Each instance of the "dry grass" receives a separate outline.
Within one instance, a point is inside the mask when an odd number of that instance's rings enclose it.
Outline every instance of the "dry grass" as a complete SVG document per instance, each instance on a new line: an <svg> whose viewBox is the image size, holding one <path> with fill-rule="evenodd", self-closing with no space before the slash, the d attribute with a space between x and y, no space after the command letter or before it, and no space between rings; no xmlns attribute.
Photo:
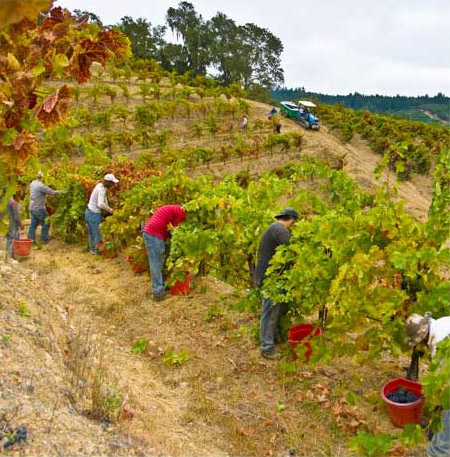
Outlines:
<svg viewBox="0 0 450 457"><path fill-rule="evenodd" d="M235 301L232 288L210 278L194 280L196 288L188 297L169 297L166 301L155 303L148 298L149 284L148 276L134 276L124 260L95 259L75 247L54 241L37 253L27 262L37 273L37 282L45 281L46 293L59 307L59 312L65 312L72 327L71 340L64 340L56 328L58 347L72 351L71 386L86 378L94 379L94 395L86 396L91 405L103 405L105 389L116 378L116 386L134 412L133 421L121 423L121 429L135 442L141 442L161 454L178 456L185 455L286 455L292 449L299 455L350 455L348 444L353 434L338 424L332 410L335 403L346 401L350 390L358 412L358 420L363 420L367 429L377 432L396 433L379 398L379 391L384 382L401 374L401 364L387 360L371 365L360 366L348 358L340 358L327 367L298 366L292 374L284 363L260 359L256 341L252 338L252 329L258 322L258 316L240 313L230 307ZM180 367L163 364L163 352L172 348L176 351L187 348L191 359ZM131 347L138 338L145 338L150 342L147 353L139 355L131 353ZM106 368L107 379L102 378L94 368L99 365ZM208 322L212 309L220 309ZM327 400L319 398L324 391Z"/></svg>

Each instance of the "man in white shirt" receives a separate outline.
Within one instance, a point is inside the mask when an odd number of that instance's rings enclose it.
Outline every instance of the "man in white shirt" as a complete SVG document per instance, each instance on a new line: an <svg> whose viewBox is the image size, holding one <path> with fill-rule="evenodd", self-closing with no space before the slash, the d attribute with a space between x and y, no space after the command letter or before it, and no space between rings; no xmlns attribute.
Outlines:
<svg viewBox="0 0 450 457"><path fill-rule="evenodd" d="M119 182L119 180L112 174L106 174L103 179L103 181L97 184L92 191L86 210L85 217L88 229L88 235L89 249L92 254L97 254L98 246L102 241L99 229L99 226L101 222L102 211L108 214L113 214L113 209L109 206L107 196L107 191L110 187Z"/></svg>
<svg viewBox="0 0 450 457"><path fill-rule="evenodd" d="M405 342L411 346L415 346L421 344L425 344L429 349L432 357L436 356L436 345L443 340L450 336L450 316L446 316L436 320L431 318L431 313L427 312L424 317L418 314L411 315L406 321L405 328L407 336ZM442 423L443 427L442 431L434 434L428 447L427 452L428 456L433 457L445 457L450 455L450 410L444 409L442 413Z"/></svg>

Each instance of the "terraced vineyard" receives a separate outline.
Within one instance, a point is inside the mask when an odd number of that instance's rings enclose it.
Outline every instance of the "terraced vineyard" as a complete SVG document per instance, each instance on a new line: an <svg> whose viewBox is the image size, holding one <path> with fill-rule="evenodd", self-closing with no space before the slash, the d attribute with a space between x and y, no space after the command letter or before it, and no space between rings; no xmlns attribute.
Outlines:
<svg viewBox="0 0 450 457"><path fill-rule="evenodd" d="M223 87L210 79L164 72L156 63L131 60L122 37L101 30L89 47L101 41L109 52L97 59L104 66L73 66L72 58L53 56L52 65L43 69L19 45L58 23L70 24L74 50L80 51L82 24L75 25L71 17L56 12L37 29L16 29L18 49L11 40L0 63L9 76L2 89L14 102L4 104L0 128L6 197L16 188L24 190L38 170L43 170L48 185L61 190L61 195L48 201L53 214L50 218L55 241L34 249L31 257L21 262L0 262L3 323L1 355L6 369L0 376L3 392L1 426L27 426L27 437L14 445L20 454L136 455L141 454L200 455L370 455L390 452L399 455L424 452L424 431L414 426L401 431L391 425L379 391L389 379L399 376L409 354L404 342L404 320L411 312L445 314L449 299L450 158L448 129L321 105L324 128L319 132L305 131L293 121L282 120L282 133L273 132L278 119L266 120L270 106L247 100L240 86ZM280 362L262 361L257 350L260 295L250 284L261 234L284 205L296 208L302 218L293 229L291 244L276 250L262 293L288 305L280 347L285 356ZM173 232L166 262L169 285L191 273L191 294L156 303L149 298L147 261L140 230L142 223L162 204L183 204L189 217ZM114 173L121 181L109 197L114 213L101 224L105 255L93 257L86 251L85 205L93 186L106 173ZM293 360L286 332L292 324L306 321L322 327L324 336L312 341L313 357ZM421 373L426 399L427 415L435 425L434 409L449 386L439 367L431 367L430 374ZM35 104L13 110L17 101L32 98ZM248 128L241 129L241 115L248 114ZM29 69L28 85L16 84ZM441 349L445 361L449 346ZM24 217L27 199L21 204Z"/></svg>

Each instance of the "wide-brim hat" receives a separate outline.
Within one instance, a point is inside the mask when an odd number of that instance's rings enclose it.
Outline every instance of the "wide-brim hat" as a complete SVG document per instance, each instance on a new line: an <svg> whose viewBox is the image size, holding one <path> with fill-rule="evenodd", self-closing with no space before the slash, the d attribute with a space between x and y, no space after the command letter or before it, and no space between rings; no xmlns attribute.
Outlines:
<svg viewBox="0 0 450 457"><path fill-rule="evenodd" d="M284 217L289 217L294 219L297 220L299 219L299 215L297 211L292 208L287 207L289 208L284 208L279 214L275 215L275 217L276 219Z"/></svg>
<svg viewBox="0 0 450 457"><path fill-rule="evenodd" d="M426 313L424 317L418 314L414 314L409 317L406 321L405 326L405 330L407 335L404 342L410 346L415 346L421 343L426 337L429 331L429 313Z"/></svg>

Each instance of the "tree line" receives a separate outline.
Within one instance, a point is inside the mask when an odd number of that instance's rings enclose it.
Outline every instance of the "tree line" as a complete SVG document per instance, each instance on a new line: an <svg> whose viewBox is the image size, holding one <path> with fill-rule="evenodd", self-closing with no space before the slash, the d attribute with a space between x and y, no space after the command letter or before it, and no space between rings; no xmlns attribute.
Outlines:
<svg viewBox="0 0 450 457"><path fill-rule="evenodd" d="M153 26L146 18L123 17L116 26L130 39L133 56L137 59L154 60L169 72L175 71L179 74L189 73L192 77L212 75L223 84L240 83L246 90L256 86L267 88L278 86L284 83L284 74L281 65L282 41L268 30L251 23L237 25L234 20L219 12L209 20L204 20L191 3L183 1L175 8L168 8L166 16L166 24ZM101 19L97 15L85 11L75 10L75 14L80 17L88 15L90 22L102 25ZM177 37L177 43L165 41L165 35L168 28Z"/></svg>
<svg viewBox="0 0 450 457"><path fill-rule="evenodd" d="M395 114L403 111L415 109L426 110L435 114L441 119L445 121L450 121L450 98L441 93L431 97L427 95L415 97L405 96L364 95L357 92L346 95L330 95L306 91L304 87L289 89L285 87L272 89L270 95L275 101L294 100L299 100L302 98L310 98L315 99L324 104L334 105L339 104L346 108L358 109L362 109L377 113L386 113Z"/></svg>

